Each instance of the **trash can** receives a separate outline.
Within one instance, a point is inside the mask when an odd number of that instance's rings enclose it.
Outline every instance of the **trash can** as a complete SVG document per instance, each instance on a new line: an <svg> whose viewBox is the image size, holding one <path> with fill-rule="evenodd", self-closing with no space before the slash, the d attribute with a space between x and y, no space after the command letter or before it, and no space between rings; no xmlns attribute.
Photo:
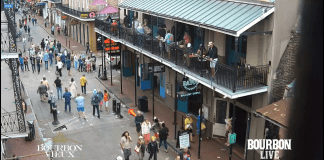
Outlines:
<svg viewBox="0 0 324 160"><path fill-rule="evenodd" d="M29 131L28 137L25 137L25 141L30 141L34 140L36 136L35 131L34 121L27 121L27 122L29 129L30 133Z"/></svg>
<svg viewBox="0 0 324 160"><path fill-rule="evenodd" d="M148 98L145 96L140 97L138 98L139 110L143 112L148 112Z"/></svg>

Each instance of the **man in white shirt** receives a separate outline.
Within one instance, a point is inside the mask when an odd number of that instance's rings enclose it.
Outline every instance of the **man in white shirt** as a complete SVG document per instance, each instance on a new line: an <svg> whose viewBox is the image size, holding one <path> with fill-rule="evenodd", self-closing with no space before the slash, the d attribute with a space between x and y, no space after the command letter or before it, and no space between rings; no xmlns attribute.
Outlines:
<svg viewBox="0 0 324 160"><path fill-rule="evenodd" d="M139 20L138 22L136 15L133 19L132 26L133 29L137 29L137 28L139 25Z"/></svg>
<svg viewBox="0 0 324 160"><path fill-rule="evenodd" d="M62 76L62 72L60 71L62 71L63 63L59 60L57 63L58 73L59 71L60 76Z"/></svg>

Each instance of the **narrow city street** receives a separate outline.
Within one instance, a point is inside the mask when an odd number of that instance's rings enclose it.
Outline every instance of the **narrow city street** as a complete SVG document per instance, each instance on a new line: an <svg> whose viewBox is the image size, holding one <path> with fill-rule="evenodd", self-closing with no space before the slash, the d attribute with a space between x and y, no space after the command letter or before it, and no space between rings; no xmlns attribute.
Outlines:
<svg viewBox="0 0 324 160"><path fill-rule="evenodd" d="M57 94L56 89L53 84L57 76L55 74L55 63L46 70L44 63L41 67L40 74L32 72L30 64L29 63L30 71L20 72L21 81L24 83L28 91L37 120L39 127L37 131L41 133L45 139L52 138L63 132L64 137L71 140L63 144L82 144L82 152L76 152L72 155L77 159L113 159L119 156L123 156L123 154L119 144L121 136L124 131L128 131L133 140L131 144L132 148L136 145L138 139L134 122L134 117L128 114L126 108L122 108L121 111L122 119L115 119L116 116L112 114L112 104L113 96L109 102L109 107L110 113L100 112L100 119L95 116L92 115L92 110L93 108L90 103L93 89L104 91L106 89L95 77L97 76L98 72L85 73L87 72L79 72L73 68L71 68L71 76L68 76L66 68L62 68L62 78L61 76L63 92L64 94L64 88L67 87L71 79L74 78L78 85L77 92L81 94L81 88L79 82L80 77L84 74L88 82L87 89L87 93L85 96L85 106L86 120L78 118L78 114L74 100L71 101L72 112L64 112L64 100L60 100L56 103L59 112L58 117L60 124L54 126L52 123L53 121L53 116L50 112L50 105L46 102L41 102L37 90L44 75L50 84L50 90L53 90L54 94ZM33 37L33 43L39 45L42 39L49 36L53 39L39 24L34 26L28 22L28 24L31 28L31 37ZM166 154L163 150L157 155L162 159L168 158L173 159L176 157L176 153L171 150ZM116 77L119 77L119 72L113 69L113 83L118 85L119 81ZM53 130L63 125L67 126L66 129L55 131ZM137 155L132 149L131 159L136 159ZM23 50L21 41L17 43L18 49ZM97 57L97 67L101 61L101 57ZM16 14L16 21L22 17L18 14ZM55 145L61 144L60 142L52 143ZM26 51L23 56L28 55L28 51ZM63 158L54 158L57 159L65 159ZM15 148L10 149L15 150Z"/></svg>

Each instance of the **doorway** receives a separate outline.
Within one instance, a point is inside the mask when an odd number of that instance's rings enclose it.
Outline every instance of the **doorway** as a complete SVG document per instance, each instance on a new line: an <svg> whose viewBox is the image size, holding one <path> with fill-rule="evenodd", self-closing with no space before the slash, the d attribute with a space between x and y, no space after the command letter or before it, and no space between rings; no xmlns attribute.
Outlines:
<svg viewBox="0 0 324 160"><path fill-rule="evenodd" d="M225 55L227 59L227 64L231 66L234 66L235 60L235 37L227 35L226 38L226 48ZM238 39L238 56L236 61L239 62L241 57L245 59L246 58L247 44L247 36L240 36Z"/></svg>
<svg viewBox="0 0 324 160"><path fill-rule="evenodd" d="M235 117L234 128L233 132L236 133L236 144L242 148L245 148L245 141L246 135L247 121L248 115L247 117L247 112L239 107L236 106L235 111ZM233 117L233 106L234 106L231 102L230 104L230 108L229 117Z"/></svg>
<svg viewBox="0 0 324 160"><path fill-rule="evenodd" d="M214 105L213 122L213 136L211 137L225 137L226 132L225 127L226 126L225 119L228 119L229 117L229 102L226 101L226 100L219 98L215 98L214 101Z"/></svg>

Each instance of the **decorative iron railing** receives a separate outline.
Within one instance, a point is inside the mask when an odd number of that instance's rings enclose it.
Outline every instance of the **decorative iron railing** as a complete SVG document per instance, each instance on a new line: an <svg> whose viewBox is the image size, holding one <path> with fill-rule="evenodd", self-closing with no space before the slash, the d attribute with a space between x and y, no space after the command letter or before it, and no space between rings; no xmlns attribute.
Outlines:
<svg viewBox="0 0 324 160"><path fill-rule="evenodd" d="M72 9L59 3L57 3L56 6L56 8L68 14L70 14L79 18L84 19L93 19L95 18L91 16L92 12L83 12L78 10Z"/></svg>
<svg viewBox="0 0 324 160"><path fill-rule="evenodd" d="M19 132L19 126L17 112L15 111L13 112L1 113L1 133L14 132Z"/></svg>
<svg viewBox="0 0 324 160"><path fill-rule="evenodd" d="M8 22L8 31L7 38L9 46L9 52L17 52L16 39L16 32L15 15L15 8L4 8L4 4L14 4L14 0L7 0L5 3L4 0L1 0L1 11L4 11L5 13L6 18Z"/></svg>
<svg viewBox="0 0 324 160"><path fill-rule="evenodd" d="M216 84L231 90L234 92L238 90L250 89L265 86L267 85L267 79L269 67L268 65L245 67L241 68L237 68L224 64L218 62L215 68L215 77L211 75L210 61L195 54L192 48L189 48L182 45L176 45L176 43L165 43L161 42L155 37L152 38L152 33L148 34L144 34L137 31L133 29L120 26L115 26L103 20L95 19L95 27L100 30L105 34L108 34L110 38L115 38L123 40L134 46L138 47L138 48L149 52L154 55L158 56L165 60L175 64L180 67L184 70L190 71L192 73L196 74L197 77L201 77L207 83Z"/></svg>

